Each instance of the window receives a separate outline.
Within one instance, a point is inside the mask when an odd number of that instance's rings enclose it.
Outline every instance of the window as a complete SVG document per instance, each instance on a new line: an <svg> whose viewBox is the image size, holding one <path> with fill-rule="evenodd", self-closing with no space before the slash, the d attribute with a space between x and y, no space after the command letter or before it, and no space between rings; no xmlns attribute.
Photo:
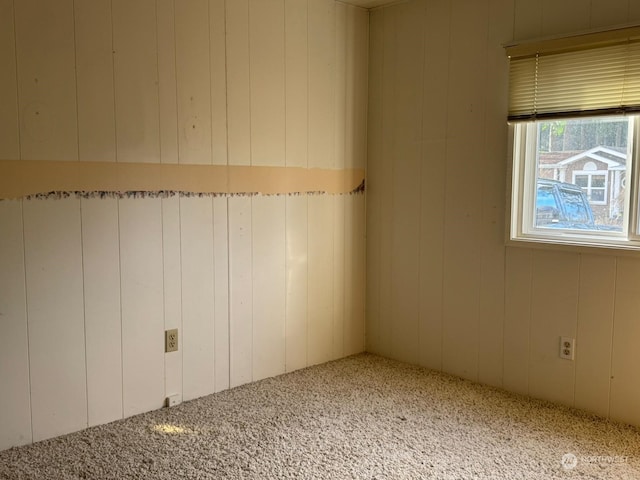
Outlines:
<svg viewBox="0 0 640 480"><path fill-rule="evenodd" d="M632 116L619 116L518 123L514 128L519 141L514 152L514 183L512 203L512 213L517 214L511 221L515 238L554 241L573 239L583 243L590 243L585 234L592 235L592 243L601 243L609 240L620 241L626 238L629 219L629 193L622 179L630 173L632 164L628 140L636 122Z"/></svg>
<svg viewBox="0 0 640 480"><path fill-rule="evenodd" d="M583 170L578 170L573 172L573 183L581 187L585 192L589 201L592 205L606 205L608 200L607 193L607 189L608 169L598 171L598 167L592 160L583 165Z"/></svg>
<svg viewBox="0 0 640 480"><path fill-rule="evenodd" d="M511 186L510 240L640 249L639 167L635 142L640 136L640 26L617 30L508 46L507 53L510 58L510 92L509 109L510 131L513 136L513 154Z"/></svg>
<svg viewBox="0 0 640 480"><path fill-rule="evenodd" d="M573 183L581 187L586 194L590 204L593 205L605 205L607 202L607 193L606 189L607 183L607 171L597 171L593 172L585 170L583 171L573 171Z"/></svg>

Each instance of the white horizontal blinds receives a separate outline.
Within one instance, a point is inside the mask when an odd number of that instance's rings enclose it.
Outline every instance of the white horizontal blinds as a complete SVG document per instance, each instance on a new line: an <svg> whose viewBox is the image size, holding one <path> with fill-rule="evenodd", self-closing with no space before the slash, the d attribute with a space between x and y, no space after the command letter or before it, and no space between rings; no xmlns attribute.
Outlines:
<svg viewBox="0 0 640 480"><path fill-rule="evenodd" d="M531 116L532 112L536 112L536 95L537 73L538 56L526 58L511 59L510 64L510 88L509 111L509 118L520 117L527 117Z"/></svg>
<svg viewBox="0 0 640 480"><path fill-rule="evenodd" d="M520 120L587 115L596 115L640 111L640 42L638 38L620 38L604 43L588 43L589 35L579 37L587 43L581 47L574 42L567 52L566 38L537 43L535 52L520 46L506 48L511 57L510 66L510 87L509 120Z"/></svg>
<svg viewBox="0 0 640 480"><path fill-rule="evenodd" d="M550 55L542 55L538 57L536 100L538 113L581 112L603 110L623 107L629 49L631 45L627 44L589 50Z"/></svg>
<svg viewBox="0 0 640 480"><path fill-rule="evenodd" d="M632 110L636 111L640 111L640 38L629 45L628 59L628 63L626 67L625 80L622 103L628 111Z"/></svg>

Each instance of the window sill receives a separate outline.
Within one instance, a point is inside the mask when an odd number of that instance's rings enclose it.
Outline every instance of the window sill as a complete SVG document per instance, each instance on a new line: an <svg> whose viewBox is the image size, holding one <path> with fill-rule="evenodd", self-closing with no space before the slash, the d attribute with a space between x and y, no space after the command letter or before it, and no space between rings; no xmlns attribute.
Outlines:
<svg viewBox="0 0 640 480"><path fill-rule="evenodd" d="M618 240L619 243L587 243L574 239L564 238L519 237L521 238L507 238L505 245L509 247L525 248L543 250L551 250L583 254L602 255L623 256L640 258L640 243L623 240Z"/></svg>

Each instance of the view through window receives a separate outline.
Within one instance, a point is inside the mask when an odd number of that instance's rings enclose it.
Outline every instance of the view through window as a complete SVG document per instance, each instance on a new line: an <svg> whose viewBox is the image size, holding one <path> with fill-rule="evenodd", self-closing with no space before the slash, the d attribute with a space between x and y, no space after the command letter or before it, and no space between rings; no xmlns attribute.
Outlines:
<svg viewBox="0 0 640 480"><path fill-rule="evenodd" d="M628 145L630 128L630 117L593 117L593 118L544 121L536 122L535 195L533 222L533 228L565 230L623 232L627 221L627 206L626 178L630 162Z"/></svg>

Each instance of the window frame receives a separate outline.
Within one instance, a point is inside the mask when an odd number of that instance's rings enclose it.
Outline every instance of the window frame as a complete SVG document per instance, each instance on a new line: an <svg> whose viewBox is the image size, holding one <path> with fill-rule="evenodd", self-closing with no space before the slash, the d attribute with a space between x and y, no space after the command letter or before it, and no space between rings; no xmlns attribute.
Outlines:
<svg viewBox="0 0 640 480"><path fill-rule="evenodd" d="M638 196L640 181L640 159L638 158L640 137L640 115L629 115L630 121L628 137L628 159L626 173L626 183L629 190L624 209L628 216L622 232L616 232L591 230L584 232L576 230L535 227L534 221L535 211L535 193L537 186L537 149L538 145L537 130L538 121L514 122L509 123L509 153L510 157L507 190L506 245L546 246L551 247L564 246L611 249L618 251L640 251L640 200Z"/></svg>

